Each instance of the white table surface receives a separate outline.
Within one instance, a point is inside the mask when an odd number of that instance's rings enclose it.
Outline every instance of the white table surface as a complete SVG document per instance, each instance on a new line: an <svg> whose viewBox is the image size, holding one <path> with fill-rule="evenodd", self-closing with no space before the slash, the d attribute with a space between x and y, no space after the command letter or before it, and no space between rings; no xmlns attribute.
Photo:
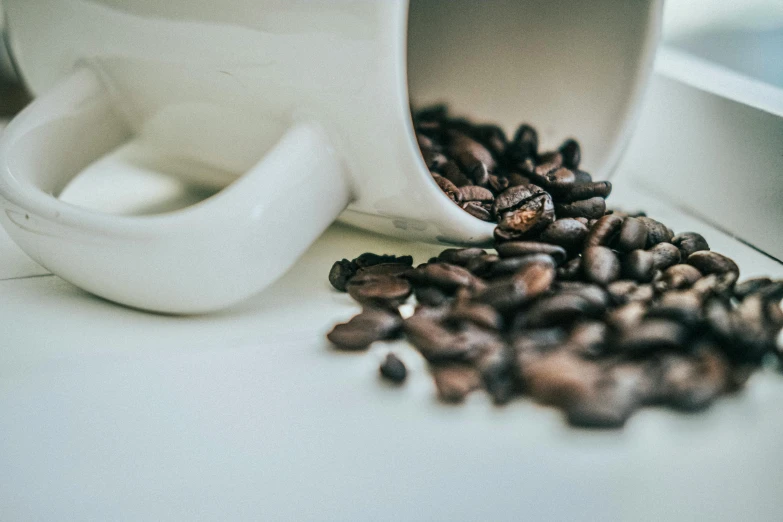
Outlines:
<svg viewBox="0 0 783 522"><path fill-rule="evenodd" d="M404 243L335 225L269 290L235 308L216 315L193 317L161 316L123 308L87 294L33 264L0 230L0 520L629 520L728 520L781 521L783 514L780 486L783 481L783 376L769 369L754 376L744 392L721 401L705 413L688 416L656 408L638 413L621 432L595 432L568 428L557 411L520 399L503 408L493 407L484 392L471 395L463 407L440 405L422 359L402 342L379 343L364 354L336 353L323 338L334 322L346 319L358 310L348 296L330 290L326 277L333 260L369 251L412 254L421 263L442 247ZM700 230L715 250L733 256L747 276L767 274L783 278L783 265L654 197L620 170L611 204L645 211L679 231ZM376 367L389 348L398 351L412 369L409 381L399 390L378 381Z"/></svg>

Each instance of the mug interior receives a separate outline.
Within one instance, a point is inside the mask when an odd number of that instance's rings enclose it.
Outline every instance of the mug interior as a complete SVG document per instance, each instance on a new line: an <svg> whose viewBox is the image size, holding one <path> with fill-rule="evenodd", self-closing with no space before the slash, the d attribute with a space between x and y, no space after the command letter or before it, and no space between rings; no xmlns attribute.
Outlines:
<svg viewBox="0 0 783 522"><path fill-rule="evenodd" d="M447 102L454 113L482 121L499 123L510 136L520 123L527 122L538 129L542 150L555 148L567 137L577 138L582 146L584 168L600 178L608 176L624 145L649 70L657 36L657 1L593 0L589 1L497 0L478 2L471 0L411 0L409 4L407 62L409 95L414 108L438 102Z"/></svg>

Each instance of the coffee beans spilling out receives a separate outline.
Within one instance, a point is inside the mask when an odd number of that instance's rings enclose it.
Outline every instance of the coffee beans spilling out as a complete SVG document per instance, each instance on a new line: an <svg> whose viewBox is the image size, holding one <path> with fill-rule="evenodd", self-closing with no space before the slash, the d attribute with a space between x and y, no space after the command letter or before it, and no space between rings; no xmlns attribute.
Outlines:
<svg viewBox="0 0 783 522"><path fill-rule="evenodd" d="M578 141L569 138L555 151L539 153L538 133L531 125L521 124L510 141L503 130L495 125L479 125L462 118L450 117L446 106L440 105L414 112L414 123L418 144L425 162L435 182L446 195L467 212L480 219L498 223L494 236L500 241L516 240L536 237L541 233L569 238L569 247L575 247L581 240L580 235L587 233L586 220L601 218L606 212L605 198L611 193L612 187L608 181L594 182L590 174L579 169L581 150ZM573 219L553 228L556 217Z"/></svg>
<svg viewBox="0 0 783 522"><path fill-rule="evenodd" d="M411 256L364 254L355 259L336 261L328 277L332 285L360 303L364 310L346 323L335 326L327 337L338 350L365 350L374 342L404 337L428 361L440 401L458 403L474 390L484 389L499 406L521 395L563 410L570 424L589 427L618 428L641 406L664 405L683 411L701 411L722 395L739 390L764 360L775 355L783 361L783 280L757 278L738 283L740 269L731 259L711 250L705 238L693 231L676 235L666 225L645 215L606 210L604 200L612 188L579 170L579 143L568 139L558 151L539 154L536 131L523 124L509 142L498 127L448 118L443 108L420 111L415 119L420 147L438 185L456 202L476 217L497 220L494 252L478 248L448 249L415 268ZM398 384L406 380L407 368L395 354L389 354L379 369L381 377Z"/></svg>

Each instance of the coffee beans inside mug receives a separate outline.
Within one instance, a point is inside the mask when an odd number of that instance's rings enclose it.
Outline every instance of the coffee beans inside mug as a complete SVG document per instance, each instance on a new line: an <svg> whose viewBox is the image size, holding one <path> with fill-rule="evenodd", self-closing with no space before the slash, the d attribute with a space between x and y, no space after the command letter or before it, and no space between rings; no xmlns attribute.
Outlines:
<svg viewBox="0 0 783 522"><path fill-rule="evenodd" d="M335 262L327 278L337 291L347 292L363 306L362 312L327 335L337 350L364 351L371 344L405 337L427 361L440 401L457 404L476 390L485 389L497 406L523 396L563 410L567 422L578 426L612 428L621 427L640 407L659 404L681 411L701 411L723 395L737 392L769 356L783 359L783 282L759 277L737 284L741 270L732 259L711 250L705 238L694 231L675 234L668 226L646 215L607 211L604 200L611 191L611 183L598 181L579 169L582 148L571 138L554 151L540 152L537 130L522 123L509 139L499 127L451 117L445 107L421 109L413 116L418 142L435 182L453 202L480 219L496 222L494 252L478 248L450 248L415 268L410 256L368 254ZM397 356L389 353L378 369L382 377L397 384L405 381L409 371ZM412 316L398 311L413 300Z"/></svg>

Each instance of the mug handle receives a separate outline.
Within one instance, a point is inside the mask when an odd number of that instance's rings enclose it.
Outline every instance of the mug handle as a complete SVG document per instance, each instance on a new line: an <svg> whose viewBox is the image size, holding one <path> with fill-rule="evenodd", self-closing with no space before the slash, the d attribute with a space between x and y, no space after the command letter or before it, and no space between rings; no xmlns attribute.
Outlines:
<svg viewBox="0 0 783 522"><path fill-rule="evenodd" d="M213 196L190 207L164 214L141 216L108 215L62 202L56 197L81 170L131 137L130 129L114 110L105 89L92 69L80 68L43 96L36 99L9 124L0 141L0 221L19 246L37 262L64 279L103 298L137 308L168 313L201 313L227 307L263 289L285 272L350 203L351 193L344 169L321 127L313 122L294 122L262 159L234 183Z"/></svg>

